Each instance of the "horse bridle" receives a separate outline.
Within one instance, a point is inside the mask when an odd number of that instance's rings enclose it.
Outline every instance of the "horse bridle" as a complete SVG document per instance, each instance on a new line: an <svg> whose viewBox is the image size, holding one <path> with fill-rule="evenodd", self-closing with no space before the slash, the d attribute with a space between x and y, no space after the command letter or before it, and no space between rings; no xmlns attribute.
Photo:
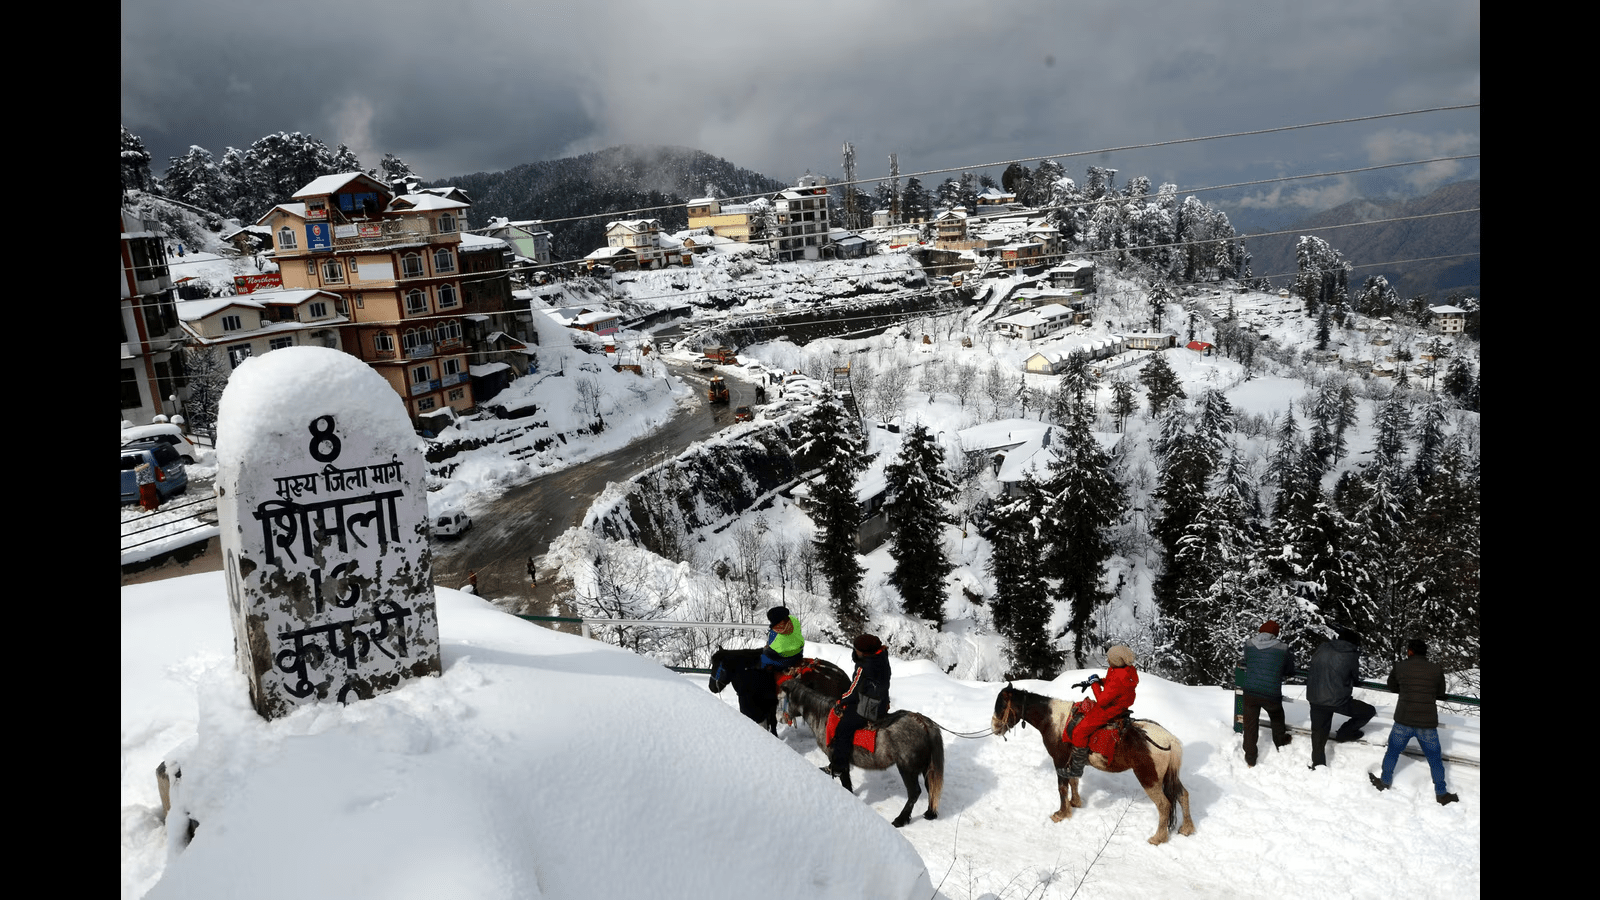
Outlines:
<svg viewBox="0 0 1600 900"><path fill-rule="evenodd" d="M1002 714L1002 722L1007 721L1013 709L1013 698L1021 692L1009 686L1004 691L1007 695L1005 708ZM1017 714L1017 725L1025 729L1026 723L1025 714L1028 701L1025 695ZM1006 740L1008 733L1012 726L1008 724L1005 731L1000 736Z"/></svg>

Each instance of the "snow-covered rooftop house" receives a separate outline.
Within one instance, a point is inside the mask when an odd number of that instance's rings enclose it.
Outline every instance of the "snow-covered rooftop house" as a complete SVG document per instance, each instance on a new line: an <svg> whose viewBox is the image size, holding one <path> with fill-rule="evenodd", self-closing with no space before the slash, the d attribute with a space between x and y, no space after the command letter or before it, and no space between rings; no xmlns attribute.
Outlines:
<svg viewBox="0 0 1600 900"><path fill-rule="evenodd" d="M608 309L592 307L564 307L540 310L546 315L563 326L600 335L608 335L617 332L620 328L622 317L620 313Z"/></svg>
<svg viewBox="0 0 1600 900"><path fill-rule="evenodd" d="M1045 336L1061 329L1072 323L1074 312L1071 308L1057 304L1046 304L1041 306L1001 318L994 322L994 329L1010 336L1026 340L1032 340Z"/></svg>
<svg viewBox="0 0 1600 900"><path fill-rule="evenodd" d="M468 368L468 345L461 316L485 311L469 307L463 291L460 248L467 204L458 191L395 194L391 187L363 172L348 172L318 177L256 222L272 229L276 245L273 252L286 290L318 290L338 294L349 322L340 326L340 347L373 367L402 398L413 421L447 407L461 413L475 406Z"/></svg>
<svg viewBox="0 0 1600 900"><path fill-rule="evenodd" d="M1450 334L1464 333L1466 310L1450 305L1439 305L1430 308L1434 316L1434 324L1441 333Z"/></svg>
<svg viewBox="0 0 1600 900"><path fill-rule="evenodd" d="M174 306L173 287L165 247L165 234L123 208L121 212L119 343L121 407L122 419L141 425L150 423L154 416L179 414L181 409L171 407L165 398L179 394L180 360L176 357L185 336Z"/></svg>
<svg viewBox="0 0 1600 900"><path fill-rule="evenodd" d="M498 239L510 245L519 256L541 266L548 266L552 261L550 246L551 234L544 226L542 220L526 220L514 221L498 217L493 219L483 228L475 230L477 234Z"/></svg>
<svg viewBox="0 0 1600 900"><path fill-rule="evenodd" d="M216 347L225 352L227 364L223 372L230 372L249 358L290 346L318 346L341 350L339 328L350 320L342 313L340 296L328 290L260 290L247 295L185 301L177 304L177 311L189 343L201 347Z"/></svg>
<svg viewBox="0 0 1600 900"><path fill-rule="evenodd" d="M759 214L760 204L733 204L723 205L718 199L706 197L690 200L687 204L688 225L690 229L708 228L717 236L748 244L751 239L752 221Z"/></svg>
<svg viewBox="0 0 1600 900"><path fill-rule="evenodd" d="M671 264L691 265L688 253L684 252L681 243L663 231L662 223L658 219L615 220L606 225L607 249L610 253L591 253L587 258L591 268L597 263L609 264L619 270L636 269L655 269ZM613 251L621 249L631 255L631 260Z"/></svg>
<svg viewBox="0 0 1600 900"><path fill-rule="evenodd" d="M1128 349L1137 350L1160 350L1176 347L1176 335L1171 333L1145 332L1135 332L1121 335L1126 340Z"/></svg>

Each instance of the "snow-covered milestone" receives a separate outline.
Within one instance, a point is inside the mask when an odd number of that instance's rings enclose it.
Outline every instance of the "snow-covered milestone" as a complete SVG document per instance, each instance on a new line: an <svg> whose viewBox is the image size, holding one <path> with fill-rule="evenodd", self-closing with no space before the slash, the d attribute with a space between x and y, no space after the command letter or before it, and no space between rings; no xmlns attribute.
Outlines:
<svg viewBox="0 0 1600 900"><path fill-rule="evenodd" d="M265 719L282 717L301 704L328 699L365 699L393 689L408 678L440 674L439 640L428 538L423 459L402 402L377 371L346 354L320 347L290 347L250 360L235 371L219 404L217 441L219 516L237 663L248 678L253 706Z"/></svg>

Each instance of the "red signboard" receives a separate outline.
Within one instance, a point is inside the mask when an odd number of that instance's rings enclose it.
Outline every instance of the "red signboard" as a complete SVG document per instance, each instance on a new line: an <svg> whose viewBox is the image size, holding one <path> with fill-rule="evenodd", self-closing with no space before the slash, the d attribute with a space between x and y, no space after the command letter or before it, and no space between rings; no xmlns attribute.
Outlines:
<svg viewBox="0 0 1600 900"><path fill-rule="evenodd" d="M279 273L266 273L253 275L237 275L233 277L237 294L249 294L259 290L283 288L283 282Z"/></svg>

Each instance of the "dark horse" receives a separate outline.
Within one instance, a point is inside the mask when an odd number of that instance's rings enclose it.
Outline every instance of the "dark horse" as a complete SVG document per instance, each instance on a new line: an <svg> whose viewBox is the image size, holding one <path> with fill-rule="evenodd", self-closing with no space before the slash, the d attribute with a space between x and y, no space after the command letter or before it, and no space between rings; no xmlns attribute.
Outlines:
<svg viewBox="0 0 1600 900"><path fill-rule="evenodd" d="M1111 773L1132 770L1158 810L1158 830L1148 841L1153 844L1167 842L1175 805L1181 806L1183 821L1179 834L1192 835L1195 829L1191 819L1188 792L1181 782L1182 744L1176 737L1152 720L1132 719L1127 727L1120 730L1112 761L1098 752L1090 754L1088 761L1092 767ZM997 696L992 724L994 734L1003 735L1020 722L1033 725L1039 732L1056 770L1061 806L1051 817L1055 823L1070 817L1072 808L1084 806L1077 787L1079 779L1066 776L1073 746L1063 741L1064 730L1072 711L1072 703L1017 689L1008 684Z"/></svg>
<svg viewBox="0 0 1600 900"><path fill-rule="evenodd" d="M713 693L719 693L731 683L739 699L740 711L775 735L776 731L778 697L774 673L760 669L759 661L763 649L719 649L711 657L712 672L708 686ZM840 667L821 659L805 659L797 679L837 698L848 688L850 677Z"/></svg>
<svg viewBox="0 0 1600 900"><path fill-rule="evenodd" d="M929 803L924 819L937 818L944 777L944 748L939 724L916 712L901 711L889 714L878 726L875 751L869 754L858 746L854 748L851 761L853 765L872 770L881 770L896 766L906 786L908 800L892 824L896 827L904 826L909 821L913 807L921 792L916 779L920 773L928 789ZM827 752L826 729L828 715L839 696L825 694L793 679L782 686L809 726L820 748ZM847 772L839 778L847 790L854 790Z"/></svg>

